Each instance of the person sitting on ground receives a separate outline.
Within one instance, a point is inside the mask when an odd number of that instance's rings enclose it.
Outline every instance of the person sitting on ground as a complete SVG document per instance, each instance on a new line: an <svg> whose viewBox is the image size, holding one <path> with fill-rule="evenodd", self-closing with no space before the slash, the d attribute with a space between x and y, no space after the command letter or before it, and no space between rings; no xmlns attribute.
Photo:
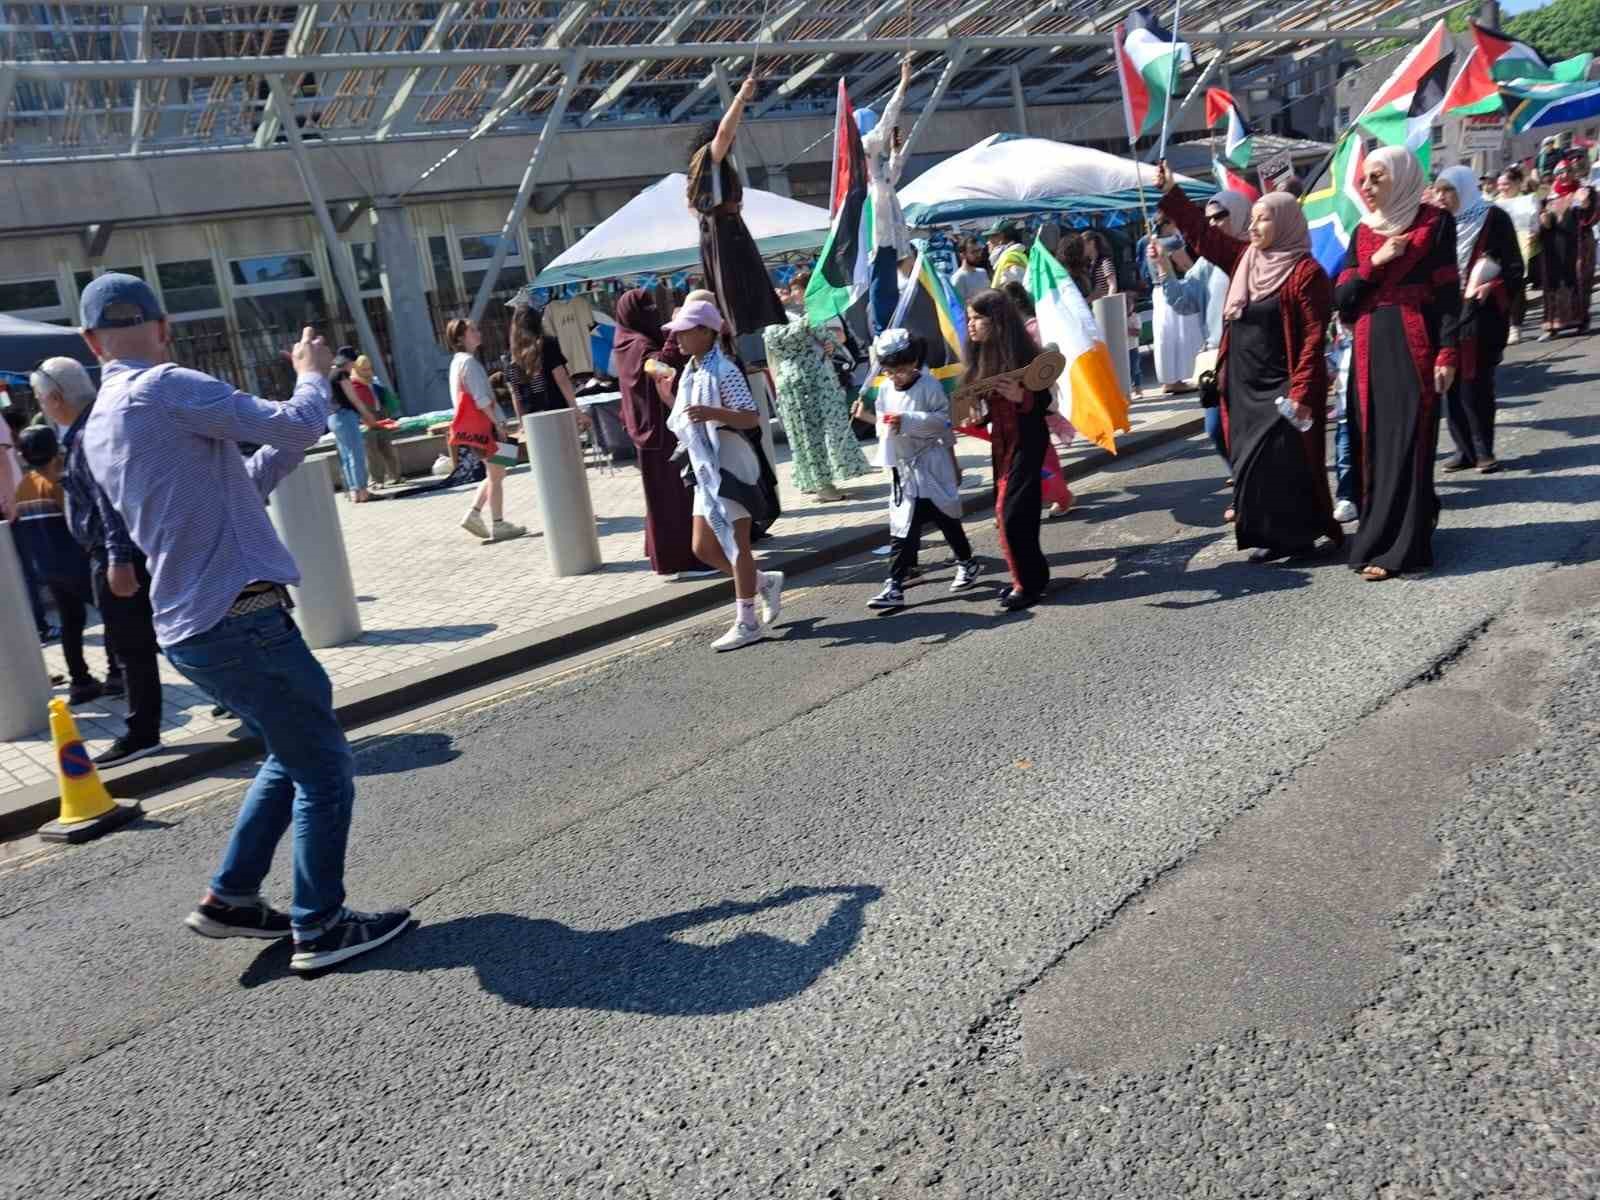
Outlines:
<svg viewBox="0 0 1600 1200"><path fill-rule="evenodd" d="M60 483L63 465L58 438L51 426L30 426L22 432L19 449L27 469L16 491L12 518L19 553L29 564L32 574L48 592L59 615L62 647L70 677L69 704L89 703L102 695L101 683L90 673L82 647L91 590L88 558L69 533L65 513L65 496Z"/></svg>
<svg viewBox="0 0 1600 1200"><path fill-rule="evenodd" d="M81 436L90 469L149 561L156 632L169 662L213 699L236 713L265 744L266 757L248 791L223 862L185 925L204 937L295 938L290 970L317 971L379 947L407 929L410 911L358 912L345 906L344 870L354 793L353 758L333 705L331 683L290 616L288 585L300 583L300 572L272 526L264 501L321 435L329 418L332 352L309 326L288 353L298 379L291 397L282 404L259 399L209 376L173 364L169 323L151 286L136 277L110 272L91 281L81 298L83 336L103 366L101 390ZM294 825L294 899L288 915L276 910L259 894L279 842ZM239 452L240 442L262 447L248 457Z"/></svg>
<svg viewBox="0 0 1600 1200"><path fill-rule="evenodd" d="M134 544L123 521L90 470L81 446L83 430L98 391L82 364L73 359L49 359L35 372L34 393L48 419L67 429L62 439L65 466L62 481L67 500L67 516L72 535L90 558L93 601L104 622L108 667L105 695L126 695L128 713L125 733L94 759L98 766L113 766L159 750L162 707L159 656L150 598L150 579L145 557Z"/></svg>
<svg viewBox="0 0 1600 1200"><path fill-rule="evenodd" d="M877 395L881 464L891 479L889 510L892 555L889 580L868 606L882 611L904 607L904 585L916 570L923 522L931 521L940 529L958 563L951 591L963 591L973 586L982 570L963 527L959 479L951 452L955 439L948 398L940 384L924 371L926 348L924 339L898 327L881 333L874 345L877 361L886 378Z"/></svg>

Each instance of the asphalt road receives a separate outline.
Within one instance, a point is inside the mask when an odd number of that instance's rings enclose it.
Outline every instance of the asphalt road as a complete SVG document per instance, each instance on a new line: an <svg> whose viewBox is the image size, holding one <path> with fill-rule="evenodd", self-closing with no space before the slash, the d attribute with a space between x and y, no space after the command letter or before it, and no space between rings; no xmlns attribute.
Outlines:
<svg viewBox="0 0 1600 1200"><path fill-rule="evenodd" d="M412 903L421 925L392 946L315 981L289 977L286 948L201 942L179 925L217 858L237 803L228 795L168 810L107 840L0 871L0 1197L1036 1197L1587 1197L1600 1193L1600 749L1600 412L1600 343L1521 347L1504 376L1500 477L1450 476L1433 573L1372 586L1336 562L1252 567L1230 546L1220 466L1198 440L1084 482L1079 513L1046 529L1058 585L1051 604L1002 619L987 592L952 597L944 564L890 617L866 612L882 562L857 560L797 582L780 641L720 657L706 650L724 613L581 671L548 673L509 694L364 744L348 880L353 904Z"/></svg>

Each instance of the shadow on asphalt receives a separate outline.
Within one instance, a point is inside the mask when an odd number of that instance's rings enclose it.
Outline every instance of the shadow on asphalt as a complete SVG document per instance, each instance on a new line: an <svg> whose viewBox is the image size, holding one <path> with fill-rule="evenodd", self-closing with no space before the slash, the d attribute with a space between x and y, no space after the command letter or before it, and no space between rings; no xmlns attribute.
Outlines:
<svg viewBox="0 0 1600 1200"><path fill-rule="evenodd" d="M907 592L912 601L899 610L873 611L859 620L833 621L824 616L803 618L777 627L783 634L777 641L825 641L830 648L869 645L894 645L912 641L946 644L976 630L1029 619L1031 610L1014 613L1002 613L997 606L998 596L1009 587L1009 580L1001 579L992 586L981 586L962 593L949 593L945 580L935 580ZM1060 581L1055 581L1043 605L1060 601ZM918 596L927 587L932 593Z"/></svg>
<svg viewBox="0 0 1600 1200"><path fill-rule="evenodd" d="M391 944L335 970L345 973L372 971L407 972L474 968L484 989L511 1004L535 1008L570 1008L670 1016L698 1016L731 1013L783 1001L798 995L852 951L861 935L866 905L884 895L876 885L841 885L822 887L798 887L752 902L729 901L642 921L617 929L582 930L551 920L495 912L417 926ZM828 919L806 941L792 941L759 932L738 931L709 945L679 940L679 935L713 923L751 917L820 897L838 897ZM291 945L284 939L260 954L240 979L250 989L287 976Z"/></svg>
<svg viewBox="0 0 1600 1200"><path fill-rule="evenodd" d="M473 640L493 632L499 627L492 623L463 624L416 627L381 628L365 630L361 641L367 642L379 639L399 639L423 642L448 642Z"/></svg>
<svg viewBox="0 0 1600 1200"><path fill-rule="evenodd" d="M363 741L354 748L355 775L360 776L400 774L421 768L445 764L461 757L462 752L454 747L450 735L436 732L382 735Z"/></svg>
<svg viewBox="0 0 1600 1200"><path fill-rule="evenodd" d="M1341 553L1283 560L1265 565L1248 563L1242 551L1236 559L1193 570L1188 565L1197 554L1217 543L1214 533L1170 542L1159 542L1116 550L1114 566L1106 574L1082 580L1073 592L1073 604L1100 604L1187 592L1212 593L1193 600L1160 599L1150 606L1176 610L1196 608L1268 593L1301 589L1311 584L1310 570L1345 564ZM1071 552L1048 556L1054 567L1081 555Z"/></svg>

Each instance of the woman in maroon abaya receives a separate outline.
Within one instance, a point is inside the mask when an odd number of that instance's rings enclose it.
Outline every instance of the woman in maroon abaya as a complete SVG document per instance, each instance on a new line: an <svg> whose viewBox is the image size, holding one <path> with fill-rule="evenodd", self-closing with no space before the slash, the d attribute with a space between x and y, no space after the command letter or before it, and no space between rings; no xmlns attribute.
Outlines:
<svg viewBox="0 0 1600 1200"><path fill-rule="evenodd" d="M623 422L638 452L638 463L643 480L646 512L645 552L655 573L665 575L704 569L691 551L693 494L670 459L678 442L665 425L670 409L658 391L656 378L647 371L646 361L664 354L663 322L650 292L636 288L621 295L616 308L617 333L613 355L621 391Z"/></svg>
<svg viewBox="0 0 1600 1200"><path fill-rule="evenodd" d="M1354 331L1351 414L1356 432L1354 447L1364 488L1359 529L1352 539L1350 562L1368 581L1383 581L1406 571L1432 566L1432 536L1441 507L1433 484L1441 398L1451 390L1458 367L1457 340L1461 298L1454 217L1444 210L1422 202L1424 180L1417 159L1403 147L1383 147L1367 158L1360 190L1370 210L1357 229L1334 292L1341 320Z"/></svg>
<svg viewBox="0 0 1600 1200"><path fill-rule="evenodd" d="M1178 189L1164 163L1158 170L1157 185L1164 190L1159 205L1197 252L1229 277L1218 362L1223 432L1235 478L1235 533L1238 549L1252 549L1251 562L1264 562L1312 551L1319 537L1326 536L1335 548L1344 542L1343 528L1334 518L1326 468L1326 412L1328 385L1325 345L1331 309L1330 281L1310 252L1309 231L1298 201L1287 192L1270 193L1253 205L1248 240L1237 238L1216 224ZM1280 411L1279 400L1288 400L1289 412Z"/></svg>
<svg viewBox="0 0 1600 1200"><path fill-rule="evenodd" d="M1593 189L1578 183L1580 158L1571 155L1558 166L1552 190L1539 219L1540 256L1545 268L1545 340L1568 330L1586 334L1590 326L1596 255L1593 227L1600 216Z"/></svg>

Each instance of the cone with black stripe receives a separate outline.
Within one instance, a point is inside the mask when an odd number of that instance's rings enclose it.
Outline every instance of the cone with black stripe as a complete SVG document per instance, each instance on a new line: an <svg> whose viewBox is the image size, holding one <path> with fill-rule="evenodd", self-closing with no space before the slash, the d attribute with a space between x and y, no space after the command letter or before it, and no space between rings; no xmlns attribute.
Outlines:
<svg viewBox="0 0 1600 1200"><path fill-rule="evenodd" d="M40 839L47 841L77 843L88 841L119 828L142 814L138 801L126 805L118 804L110 795L100 778L96 767L81 739L65 700L58 697L50 701L50 726L57 759L60 791L60 817L40 829Z"/></svg>

